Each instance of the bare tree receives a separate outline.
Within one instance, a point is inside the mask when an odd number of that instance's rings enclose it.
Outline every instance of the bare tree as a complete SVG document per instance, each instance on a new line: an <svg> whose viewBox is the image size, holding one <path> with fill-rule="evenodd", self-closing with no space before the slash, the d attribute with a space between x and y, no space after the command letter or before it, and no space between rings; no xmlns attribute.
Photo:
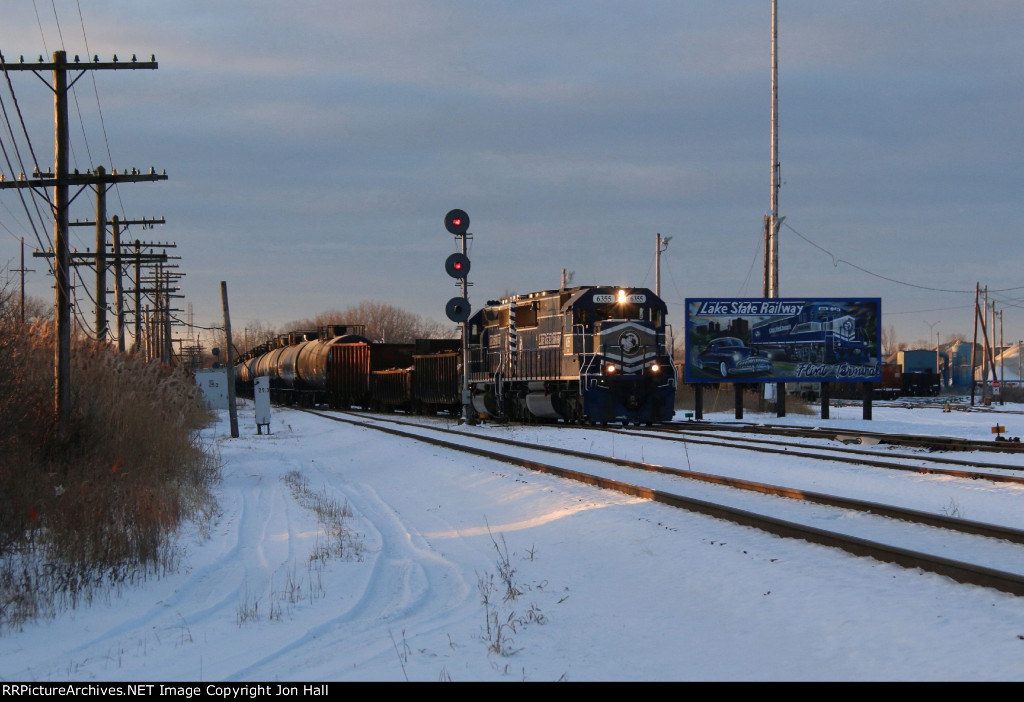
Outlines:
<svg viewBox="0 0 1024 702"><path fill-rule="evenodd" d="M881 331L881 348L883 356L888 357L900 350L904 350L907 345L903 344L903 349L898 348L900 345L897 339L896 330L894 324L887 327L883 327Z"/></svg>
<svg viewBox="0 0 1024 702"><path fill-rule="evenodd" d="M334 324L363 325L366 337L373 341L393 343L409 343L419 338L454 338L458 333L455 325L448 326L422 317L389 304L371 301L363 301L342 310L335 309L321 313L315 317L297 320L284 326L287 330L318 329L323 326Z"/></svg>

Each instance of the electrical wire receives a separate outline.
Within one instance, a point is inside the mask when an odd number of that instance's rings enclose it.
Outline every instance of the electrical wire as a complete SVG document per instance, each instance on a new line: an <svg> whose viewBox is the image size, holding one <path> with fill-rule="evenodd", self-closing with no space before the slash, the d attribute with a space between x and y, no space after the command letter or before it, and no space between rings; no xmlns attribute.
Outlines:
<svg viewBox="0 0 1024 702"><path fill-rule="evenodd" d="M927 286L900 280L879 274L839 257L811 240L784 221L784 226L812 246L820 250L831 258L834 266L841 263L867 274L895 284L936 292L943 292L965 294L974 294L975 290L946 289ZM991 292L1003 292L1024 289L1024 285L1015 287L989 291Z"/></svg>

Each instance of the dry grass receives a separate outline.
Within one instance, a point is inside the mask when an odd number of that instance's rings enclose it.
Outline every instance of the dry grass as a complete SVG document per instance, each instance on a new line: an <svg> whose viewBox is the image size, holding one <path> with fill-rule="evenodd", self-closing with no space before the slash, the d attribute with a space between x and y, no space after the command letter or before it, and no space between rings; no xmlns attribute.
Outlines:
<svg viewBox="0 0 1024 702"><path fill-rule="evenodd" d="M201 444L197 431L209 421L194 382L185 372L117 353L107 345L77 339L71 355L71 416L63 440L57 437L53 408L53 329L45 323L28 328L9 318L0 319L0 604L0 627L16 625L26 619L54 614L65 606L73 606L117 585L169 569L174 565L173 535L182 521L211 515L214 504L210 489L219 474L218 463Z"/></svg>

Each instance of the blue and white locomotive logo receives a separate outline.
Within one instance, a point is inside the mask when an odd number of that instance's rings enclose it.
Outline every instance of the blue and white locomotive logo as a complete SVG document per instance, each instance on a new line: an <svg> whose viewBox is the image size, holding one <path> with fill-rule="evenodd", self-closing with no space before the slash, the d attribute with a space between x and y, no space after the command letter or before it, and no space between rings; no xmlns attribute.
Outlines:
<svg viewBox="0 0 1024 702"><path fill-rule="evenodd" d="M618 341L623 354L627 356L633 356L641 349L641 341L639 336L635 331L629 330L624 332L619 336Z"/></svg>

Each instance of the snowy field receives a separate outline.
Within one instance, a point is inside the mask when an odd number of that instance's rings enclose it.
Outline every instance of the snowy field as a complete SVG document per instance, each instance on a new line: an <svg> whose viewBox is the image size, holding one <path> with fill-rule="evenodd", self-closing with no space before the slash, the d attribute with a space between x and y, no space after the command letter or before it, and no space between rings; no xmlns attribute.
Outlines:
<svg viewBox="0 0 1024 702"><path fill-rule="evenodd" d="M230 439L225 415L207 434L224 463L219 513L205 536L194 527L180 537L181 569L90 605L0 636L0 681L647 681L914 680L1024 681L1024 599L853 556L483 459L445 453L444 449L275 408L270 434L256 435L251 404L238 412L242 438ZM995 417L1015 437L1024 433L1024 407L1006 405L1007 414L876 407L873 422L862 421L860 407L832 407L831 418L745 414L744 420L990 439ZM926 489L961 489L973 520L985 521L985 511L1024 505L1024 491L1012 486L902 474L886 478L892 490L914 494ZM695 470L752 466L768 467L785 483L787 458L695 446L688 451ZM313 502L349 508L344 539L330 538L310 506ZM618 436L611 451L665 461L654 441ZM549 428L484 425L471 430L525 440ZM588 431L572 438L601 448L611 435ZM871 474L869 468L843 468L848 479ZM983 458L1020 463L997 453ZM730 421L732 412L706 418Z"/></svg>

